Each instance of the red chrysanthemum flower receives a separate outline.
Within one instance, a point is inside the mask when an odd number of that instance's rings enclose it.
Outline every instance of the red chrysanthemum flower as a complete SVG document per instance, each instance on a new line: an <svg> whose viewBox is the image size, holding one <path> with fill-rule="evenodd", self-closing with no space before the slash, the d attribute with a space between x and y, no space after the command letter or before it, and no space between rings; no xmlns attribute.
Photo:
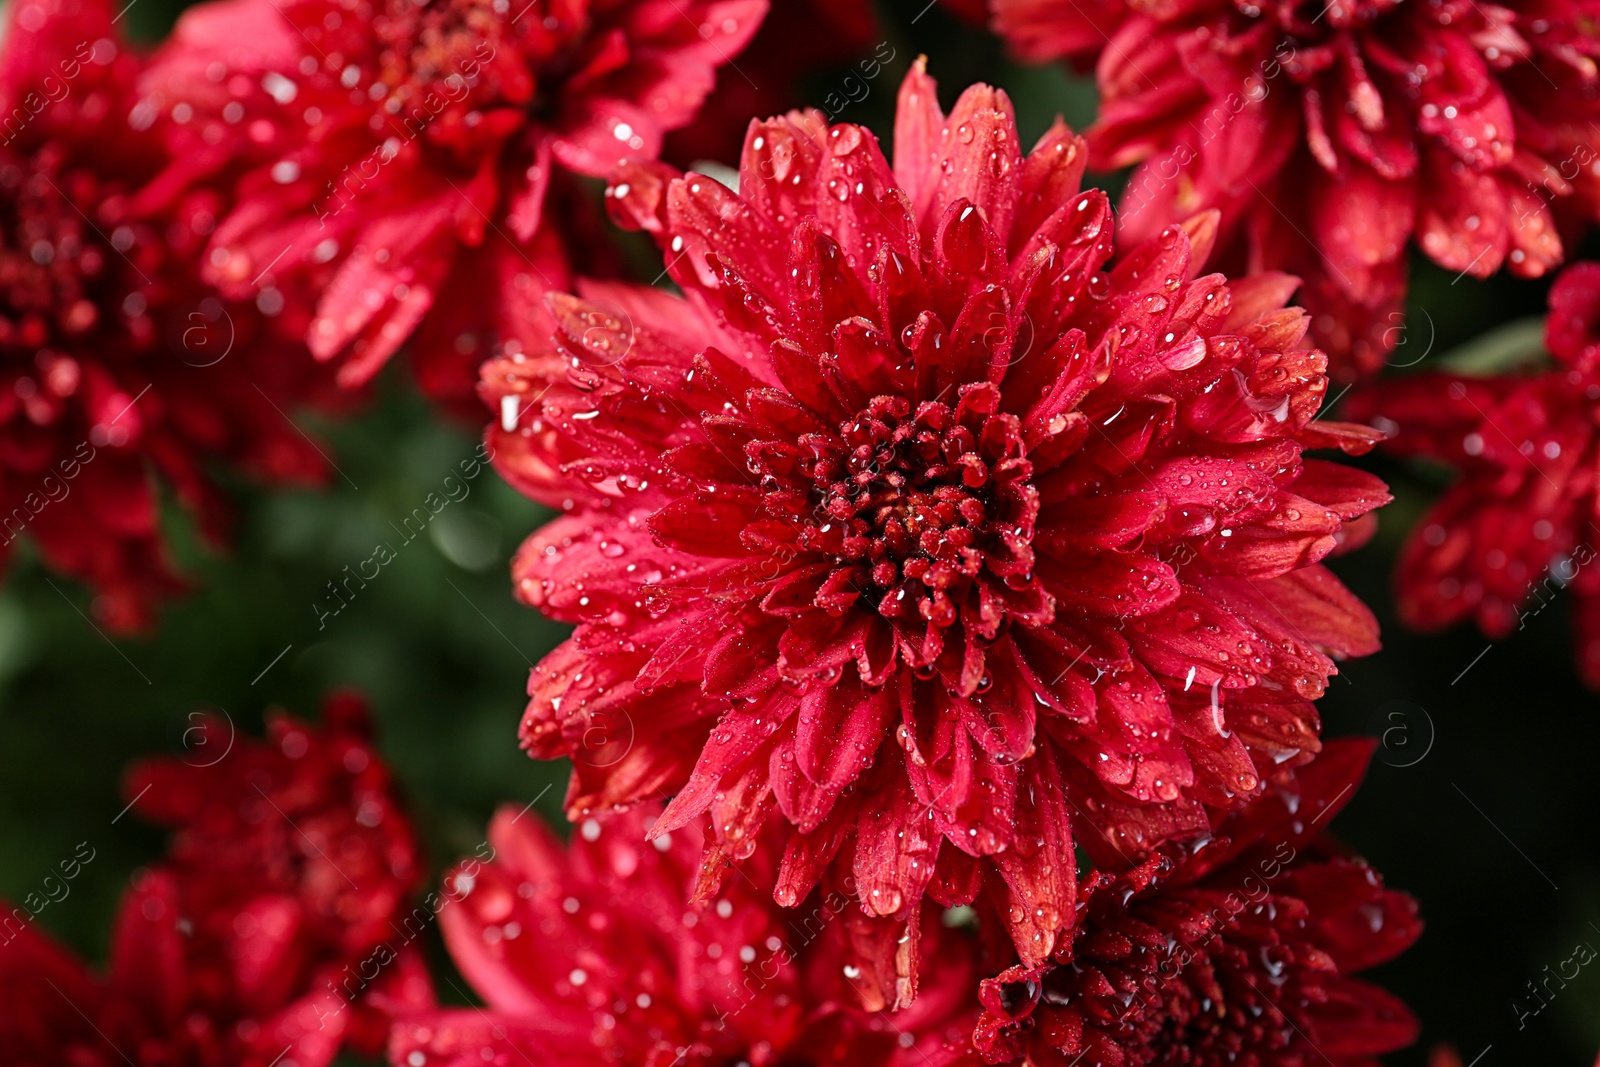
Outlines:
<svg viewBox="0 0 1600 1067"><path fill-rule="evenodd" d="M178 830L163 863L137 874L119 912L106 976L95 976L30 924L31 901L0 916L0 1042L5 1062L73 1064L77 1067L170 1067L179 1063L196 1067L324 1067L347 1045L370 1055L381 1050L391 1014L431 1005L433 993L419 952L398 924L404 897L419 881L415 839L397 803L389 775L369 742L364 704L344 695L327 701L320 731L283 716L272 718L267 743L236 736L225 718L198 719L185 738L188 755L147 762L130 773L131 807Z"/></svg>
<svg viewBox="0 0 1600 1067"><path fill-rule="evenodd" d="M1486 276L1505 265L1520 276L1539 276L1561 261L1563 250L1553 209L1562 204L1585 223L1600 219L1600 153L1592 133L1600 114L1600 43L1593 0L1515 0L1486 6L1463 0L1408 4L1392 0L1332 0L1325 4L1215 0L1169 5L1142 0L1081 6L1064 0L991 0L995 26L1026 59L1097 57L1103 111L1089 139L1095 159L1115 167L1140 162L1121 203L1125 234L1142 237L1206 207L1223 211L1224 247L1254 266L1295 272L1307 283L1300 300L1313 314L1313 333L1347 375L1373 372L1400 338L1408 239L1447 270Z"/></svg>
<svg viewBox="0 0 1600 1067"><path fill-rule="evenodd" d="M478 365L500 342L515 343L539 316L543 291L566 286L569 251L560 235L578 206L572 175L602 176L621 160L654 157L667 131L687 124L712 86L715 72L745 45L766 11L766 0L467 0L420 6L408 0L222 0L187 11L146 84L150 109L180 118L181 161L170 180L224 182L237 198L211 239L210 275L229 292L251 292L265 274L317 306L307 339L317 358L340 361L340 382L362 384L413 334L419 381L436 398L470 403Z"/></svg>
<svg viewBox="0 0 1600 1067"><path fill-rule="evenodd" d="M269 717L266 741L237 736L228 720L199 718L186 737L191 754L145 761L131 768L125 790L140 815L176 831L167 860L203 898L196 906L205 911L236 909L240 900L261 897L291 901L297 912L295 925L324 944L328 953L353 958L393 934L389 921L422 876L416 839L397 797L393 777L371 744L370 718L364 699L344 692L325 700L320 730L280 713Z"/></svg>
<svg viewBox="0 0 1600 1067"><path fill-rule="evenodd" d="M920 62L902 84L893 170L868 131L801 113L751 126L736 194L709 178L632 167L611 191L618 211L657 236L686 299L648 288L593 284L586 300L554 296L555 348L486 363L484 393L503 419L491 433L501 471L531 496L571 512L531 537L514 563L518 595L579 630L533 671L522 740L535 757L575 756L572 815L676 791L658 830L710 820L709 876L748 852L773 809L793 827L775 889L781 903L796 904L830 866L851 871L870 914L913 924L925 895L947 906L996 892L1024 960L1040 963L1072 922L1076 844L1113 864L1252 795L1266 770L1317 751L1317 698L1339 657L1376 649L1374 618L1318 561L1340 541L1342 525L1388 499L1376 478L1301 454L1306 447L1368 448L1371 430L1315 420L1325 387L1323 354L1303 347L1304 314L1283 306L1292 278L1199 276L1214 218L1167 230L1109 267L1113 222L1105 195L1079 192L1083 147L1059 122L1024 159L1006 95L974 86L946 118Z"/></svg>
<svg viewBox="0 0 1600 1067"><path fill-rule="evenodd" d="M1215 837L1163 849L1129 873L1091 875L1080 896L1086 917L1073 943L1059 945L1055 960L1040 968L1016 967L982 984L983 1015L974 1040L988 1062L1057 1065L1080 1062L1120 1067L1152 1064L1223 1065L1369 1067L1376 1056L1411 1043L1418 1029L1408 1009L1392 995L1349 975L1397 956L1421 933L1414 900L1384 886L1374 870L1316 836L1352 793L1371 753L1370 742L1331 742L1309 767L1275 774L1262 797L1218 823Z"/></svg>
<svg viewBox="0 0 1600 1067"><path fill-rule="evenodd" d="M1505 639L1565 588L1571 597L1578 668L1587 685L1600 690L1600 573L1589 565L1600 552L1600 528L1595 521L1600 494L1596 473L1600 450L1600 264L1583 261L1564 270L1550 291L1545 342L1558 366L1544 372L1484 378L1432 373L1405 377L1351 397L1351 412L1394 432L1393 451L1444 461L1460 472L1459 480L1410 533L1395 572L1401 619L1410 627L1435 631L1472 617L1490 639Z"/></svg>
<svg viewBox="0 0 1600 1067"><path fill-rule="evenodd" d="M140 208L142 188L167 165L159 129L133 115L134 84L143 61L129 50L112 24L113 7L100 0L20 0L9 9L0 74L0 536L0 558L9 556L19 538L31 541L52 568L84 580L97 591L96 613L118 630L144 626L157 599L182 587L165 553L156 511L162 490L198 513L206 533L216 539L225 527L225 511L205 469L223 459L270 480L319 481L326 464L284 411L324 387L302 347L274 338L272 317L250 304L224 302L198 278L200 253L219 206L210 193L177 197L160 213Z"/></svg>
<svg viewBox="0 0 1600 1067"><path fill-rule="evenodd" d="M438 916L452 959L486 1003L486 1008L416 1013L397 1022L389 1049L395 1067L563 1067L570 1064L622 1064L631 1067L692 1067L700 1064L932 1065L956 1063L976 1015L975 944L930 916L917 935L939 973L915 1007L899 1013L862 1009L859 1001L883 1002L872 975L855 972L841 946L858 933L860 914L845 893L816 894L802 913L784 912L751 882L734 878L710 900L695 900L701 842L692 827L643 840L660 807L601 821L587 818L568 851L527 811L508 806L496 815L484 847L445 877ZM773 867L778 853L769 840L751 866Z"/></svg>

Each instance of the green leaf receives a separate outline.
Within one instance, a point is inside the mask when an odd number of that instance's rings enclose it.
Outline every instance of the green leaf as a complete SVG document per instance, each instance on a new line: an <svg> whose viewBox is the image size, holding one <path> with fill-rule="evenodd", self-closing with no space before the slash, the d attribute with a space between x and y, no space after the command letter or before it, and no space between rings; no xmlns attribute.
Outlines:
<svg viewBox="0 0 1600 1067"><path fill-rule="evenodd" d="M1548 358L1544 343L1545 320L1543 316L1530 316L1501 325L1440 357L1443 369L1467 376L1490 377L1533 365Z"/></svg>

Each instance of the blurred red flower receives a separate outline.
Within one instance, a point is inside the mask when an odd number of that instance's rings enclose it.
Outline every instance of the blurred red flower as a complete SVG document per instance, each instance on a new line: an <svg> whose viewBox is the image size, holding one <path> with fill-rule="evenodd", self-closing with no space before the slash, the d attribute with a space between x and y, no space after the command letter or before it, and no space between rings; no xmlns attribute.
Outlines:
<svg viewBox="0 0 1600 1067"><path fill-rule="evenodd" d="M1381 481L1333 462L1301 459L1306 447L1370 448L1372 431L1315 419L1326 385L1323 354L1303 346L1305 315L1281 305L1294 283L1277 274L1238 280L1198 273L1214 234L1214 215L1166 230L1110 266L1113 220L1104 193L1079 193L1083 145L1058 123L1024 158L1008 98L984 85L968 89L947 118L919 62L902 85L892 171L870 131L799 113L751 127L736 195L710 178L642 166L625 170L611 191L616 212L659 239L684 298L639 286L588 284L584 298L551 296L557 345L486 363L483 395L502 415L490 436L501 472L532 497L570 513L529 538L513 564L520 597L579 630L533 671L522 741L535 757L574 756L571 816L675 791L658 831L708 820L707 884L748 853L774 810L792 829L774 888L779 902L796 905L829 869L852 870L863 907L892 927L915 927L925 895L946 906L997 893L1022 959L1037 966L1074 922L1075 844L1105 864L1207 823L1206 806L1237 806L1282 762L1307 760L1319 747L1314 705L1339 657L1377 648L1374 618L1318 561L1353 532L1344 526L1388 499ZM914 959L879 959L900 969L902 1003L914 992Z"/></svg>
<svg viewBox="0 0 1600 1067"><path fill-rule="evenodd" d="M709 900L695 901L701 840L692 827L644 840L660 808L584 821L569 849L563 847L537 817L508 806L496 814L479 857L460 864L445 879L440 921L451 957L487 1007L416 1013L398 1020L389 1049L395 1067L495 1067L600 1064L658 1067L742 1062L758 1067L795 1062L824 1065L944 1065L960 1060L976 1009L975 943L929 916L917 934L937 974L914 1008L896 1013L860 1008L860 1000L883 1004L872 975L854 971L841 947L859 931L861 915L846 892L820 892L809 898L802 916L778 908L750 881L733 879ZM779 850L771 840L749 865L774 867Z"/></svg>
<svg viewBox="0 0 1600 1067"><path fill-rule="evenodd" d="M1274 774L1263 796L1219 822L1215 837L1163 849L1126 874L1093 874L1081 894L1086 917L1073 943L1059 945L1055 959L1039 968L1017 967L983 983L984 1014L974 1040L989 1063L1067 1064L1076 1061L1124 1065L1179 1062L1207 1067L1246 1063L1270 1067L1290 1067L1315 1062L1337 1067L1362 1067L1416 1039L1417 1023L1393 995L1349 975L1393 958L1414 942L1421 930L1414 900L1384 886L1375 871L1318 837L1321 826L1349 799L1370 758L1370 742L1332 741L1311 765Z"/></svg>
<svg viewBox="0 0 1600 1067"><path fill-rule="evenodd" d="M1504 266L1524 277L1540 276L1563 259L1557 209L1586 224L1600 218L1600 155L1592 132L1600 114L1600 45L1592 0L1516 0L1488 6L1464 0L1418 3L1378 0L1158 3L1148 0L1082 5L1050 0L991 0L995 26L1026 59L1095 57L1103 110L1089 140L1097 163L1116 167L1138 162L1120 210L1127 235L1140 240L1201 209L1222 209L1224 245L1239 263L1294 272L1306 281L1299 301L1312 312L1314 337L1333 354L1342 377L1374 372L1400 339L1409 238L1446 270L1484 277Z"/></svg>
<svg viewBox="0 0 1600 1067"><path fill-rule="evenodd" d="M1398 560L1395 575L1401 619L1410 627L1436 631L1471 617L1492 640L1506 638L1566 590L1571 598L1578 669L1587 685L1600 690L1600 575L1593 566L1600 541L1595 519L1600 500L1595 461L1600 444L1600 263L1581 262L1564 269L1550 291L1545 342L1557 365L1545 371L1486 378L1434 373L1412 375L1382 384L1351 398L1350 411L1393 432L1393 452L1444 461L1460 473L1458 481L1414 528Z"/></svg>
<svg viewBox="0 0 1600 1067"><path fill-rule="evenodd" d="M343 694L327 700L320 730L282 715L271 717L267 742L237 736L226 718L200 718L186 736L187 755L153 760L132 768L127 787L137 812L176 829L166 860L137 874L118 912L107 974L99 978L11 910L0 922L1 1059L8 1063L70 1063L78 1067L190 1065L197 1067L325 1067L344 1046L371 1055L381 1050L391 1013L432 1004L432 989L419 951L398 926L404 900L420 881L416 841L368 735L366 708L359 698Z"/></svg>
<svg viewBox="0 0 1600 1067"><path fill-rule="evenodd" d="M306 338L318 359L338 360L341 384L364 383L413 336L419 383L433 397L470 404L478 365L491 352L542 332L542 292L567 286L569 260L592 242L573 175L602 176L621 160L655 157L666 132L688 123L713 85L715 72L745 45L764 16L767 0L457 0L422 7L408 0L218 0L188 10L144 82L150 111L183 119L173 128L180 158L167 180L176 188L213 182L230 190L232 201L212 238L208 274L229 292L249 294L265 275L317 309Z"/></svg>
<svg viewBox="0 0 1600 1067"><path fill-rule="evenodd" d="M327 464L284 410L332 389L296 341L284 340L281 304L224 301L198 278L200 253L220 206L214 194L194 191L154 210L143 204L146 187L166 166L160 120L136 112L135 82L143 63L113 26L113 7L102 0L20 0L9 7L0 70L0 490L0 560L10 556L20 538L34 543L49 566L86 582L96 591L95 614L120 631L146 626L156 600L183 587L169 562L158 523L158 499L166 491L195 513L213 541L224 533L227 512L206 468L224 459L265 480L318 482Z"/></svg>

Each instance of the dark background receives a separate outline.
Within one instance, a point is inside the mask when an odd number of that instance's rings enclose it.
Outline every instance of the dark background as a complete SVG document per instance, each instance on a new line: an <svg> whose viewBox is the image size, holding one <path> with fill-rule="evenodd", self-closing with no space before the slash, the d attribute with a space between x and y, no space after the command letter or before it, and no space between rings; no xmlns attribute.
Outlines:
<svg viewBox="0 0 1600 1067"><path fill-rule="evenodd" d="M375 704L383 749L405 786L435 867L474 847L495 804L528 802L557 822L566 766L528 762L514 742L528 668L564 631L511 601L506 563L518 542L546 516L488 471L320 632L313 606L343 567L360 561L475 448L475 427L442 425L392 367L364 414L337 426L303 414L296 420L328 441L341 472L326 491L267 494L239 485L236 540L226 557L201 549L181 515L169 522L197 592L166 611L154 636L112 643L89 624L84 589L45 573L25 549L0 592L0 897L21 898L84 840L98 853L63 901L44 910L41 925L94 959L103 959L111 915L130 871L160 855L162 835L121 812L120 771L135 755L177 750L195 708L224 708L240 729L256 732L269 705L311 716L330 686L359 685ZM1400 540L1447 479L1444 473L1371 460L1397 493L1371 546L1333 565L1382 618L1385 650L1348 666L1322 703L1328 735L1367 734L1384 738L1365 787L1336 824L1336 832L1421 903L1427 930L1412 952L1372 975L1405 998L1423 1020L1423 1041L1389 1062L1418 1065L1436 1042L1455 1044L1465 1064L1589 1064L1600 1045L1600 965L1588 966L1539 1013L1519 1020L1515 1002L1534 1008L1525 985L1545 979L1584 942L1600 950L1600 866L1592 841L1600 810L1594 791L1600 703L1575 680L1563 598L1527 620L1526 629L1491 649L1469 628L1427 637L1402 632L1394 618L1388 575ZM916 0L879 7L896 59L838 117L888 134L898 79L917 52L927 53L948 105L967 82L985 79L1010 91L1029 140L1059 111L1078 129L1094 116L1093 87L1056 69L1024 69L1006 61L995 41ZM1545 285L1510 279L1460 280L1418 261L1407 337L1395 362L1432 368L1491 326L1541 313ZM182 0L142 0L128 16L143 39L159 39ZM818 105L840 89L849 66L813 76L801 102Z"/></svg>

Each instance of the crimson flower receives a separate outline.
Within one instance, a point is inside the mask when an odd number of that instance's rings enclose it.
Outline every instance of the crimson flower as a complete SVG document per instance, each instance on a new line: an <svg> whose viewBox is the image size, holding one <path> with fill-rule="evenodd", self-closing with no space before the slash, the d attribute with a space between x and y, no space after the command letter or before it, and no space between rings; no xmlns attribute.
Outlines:
<svg viewBox="0 0 1600 1067"><path fill-rule="evenodd" d="M446 876L438 918L452 958L487 1007L413 1013L396 1022L389 1053L395 1067L562 1067L576 1063L623 1064L632 1067L691 1067L702 1064L929 1065L956 1063L975 1014L975 951L966 937L929 917L918 935L938 967L937 980L913 1008L895 1014L858 1008L859 999L874 999L873 977L850 968L841 946L859 932L859 913L843 892L817 893L801 913L785 912L744 879L733 879L710 900L696 900L700 836L690 827L644 840L660 805L607 819L585 819L569 851L534 817L509 805L496 814L483 847ZM770 840L749 866L774 865L778 853Z"/></svg>
<svg viewBox="0 0 1600 1067"><path fill-rule="evenodd" d="M9 9L0 72L0 393L0 558L9 557L19 539L31 540L49 566L93 586L95 613L119 630L148 624L155 601L182 588L165 551L156 509L163 490L196 513L213 540L224 532L226 509L206 470L223 459L267 480L320 481L326 464L282 410L322 389L317 370L295 345L274 337L276 307L223 301L198 278L200 254L219 204L204 191L174 198L161 212L140 207L144 187L166 167L160 124L134 114L134 83L143 64L113 26L114 7L100 0L20 0Z"/></svg>
<svg viewBox="0 0 1600 1067"><path fill-rule="evenodd" d="M1557 366L1538 373L1479 378L1433 373L1403 377L1351 398L1351 412L1392 431L1394 452L1441 460L1459 471L1460 479L1416 526L1399 556L1395 577L1401 620L1420 630L1438 630L1471 617L1492 640L1508 637L1563 590L1570 587L1578 669L1587 685L1600 690L1600 576L1589 565L1596 557L1600 534L1594 523L1600 491L1595 472L1600 445L1600 263L1581 262L1564 269L1550 291L1545 342Z"/></svg>
<svg viewBox="0 0 1600 1067"><path fill-rule="evenodd" d="M485 364L484 394L503 419L490 433L501 471L531 496L569 512L526 541L513 565L519 596L578 630L533 670L522 740L534 757L573 756L572 817L675 791L657 833L708 820L708 884L750 851L769 816L790 824L774 892L781 904L796 905L829 869L851 871L863 908L891 924L914 926L925 896L947 907L995 892L1023 960L1039 964L1074 920L1075 844L1111 864L1254 794L1265 771L1318 750L1317 698L1339 657L1377 648L1373 616L1318 562L1387 493L1374 477L1300 453L1309 446L1365 450L1377 437L1363 428L1315 420L1326 385L1322 353L1303 347L1304 314L1282 306L1293 279L1199 275L1215 218L1168 229L1109 267L1114 221L1102 192L1079 193L1083 146L1058 122L1024 158L1008 98L982 85L968 90L946 118L920 62L902 84L893 170L868 130L798 113L751 126L736 194L709 178L635 166L610 191L617 212L657 236L685 298L637 285L590 284L584 298L553 296L554 345ZM915 960L901 955L899 1000L911 997Z"/></svg>
<svg viewBox="0 0 1600 1067"><path fill-rule="evenodd" d="M280 713L269 717L266 741L237 736L230 721L199 717L185 738L189 754L143 761L130 769L125 790L140 815L175 831L167 861L202 898L201 911L226 910L258 896L294 901L297 925L333 954L354 958L392 934L388 921L419 883L422 874L415 836L399 801L392 776L371 744L370 716L363 697L342 692L325 700L320 731Z"/></svg>
<svg viewBox="0 0 1600 1067"><path fill-rule="evenodd" d="M1587 223L1600 218L1600 160L1592 132L1600 111L1600 38L1593 32L1594 6L1584 0L1513 0L1488 6L1460 0L1408 4L1392 0L1333 0L1325 4L1207 0L1177 5L1131 0L1086 6L1050 0L991 0L995 26L1026 59L1097 57L1102 113L1089 139L1096 161L1115 167L1140 162L1122 202L1125 235L1143 238L1201 209L1222 210L1225 245L1240 262L1300 274L1315 336L1347 376L1373 372L1400 339L1408 239L1446 270L1484 277L1505 266L1522 277L1540 277L1563 259L1555 208Z"/></svg>
<svg viewBox="0 0 1600 1067"><path fill-rule="evenodd" d="M392 781L368 741L365 705L351 695L328 700L320 731L282 715L271 718L267 742L236 736L225 718L199 718L185 737L187 755L150 761L133 769L127 784L138 812L177 829L164 862L136 874L117 915L106 976L96 976L37 929L20 906L0 918L0 992L6 996L0 1031L7 1063L70 1063L78 1067L169 1067L180 1064L198 1067L325 1067L345 1045L370 1055L381 1049L390 1013L433 1003L420 952L397 933L403 898L419 881L415 840L394 796Z"/></svg>
<svg viewBox="0 0 1600 1067"><path fill-rule="evenodd" d="M1369 1067L1377 1056L1413 1042L1418 1027L1403 1003L1379 988L1349 976L1403 952L1421 933L1414 900L1384 886L1374 870L1316 837L1320 828L1350 797L1371 755L1369 742L1335 741L1308 767L1277 772L1260 798L1220 821L1214 836L1165 848L1126 874L1093 873L1080 896L1086 917L1072 944L1059 945L1055 959L1039 968L1016 967L982 984L984 1011L973 1040L989 1063L1142 1065L1160 1063L1222 1065Z"/></svg>
<svg viewBox="0 0 1600 1067"><path fill-rule="evenodd" d="M687 124L713 84L715 70L744 46L766 12L766 0L466 0L424 6L405 0L218 0L187 11L146 82L148 109L175 117L180 161L167 177L174 186L214 182L231 190L232 202L211 240L209 275L229 292L251 293L265 276L317 307L306 338L318 359L337 360L342 384L364 383L414 334L419 383L436 398L471 401L478 363L503 341L514 345L540 316L542 291L566 285L569 253L561 235L578 195L570 175L603 175L621 160L654 157L667 131Z"/></svg>

